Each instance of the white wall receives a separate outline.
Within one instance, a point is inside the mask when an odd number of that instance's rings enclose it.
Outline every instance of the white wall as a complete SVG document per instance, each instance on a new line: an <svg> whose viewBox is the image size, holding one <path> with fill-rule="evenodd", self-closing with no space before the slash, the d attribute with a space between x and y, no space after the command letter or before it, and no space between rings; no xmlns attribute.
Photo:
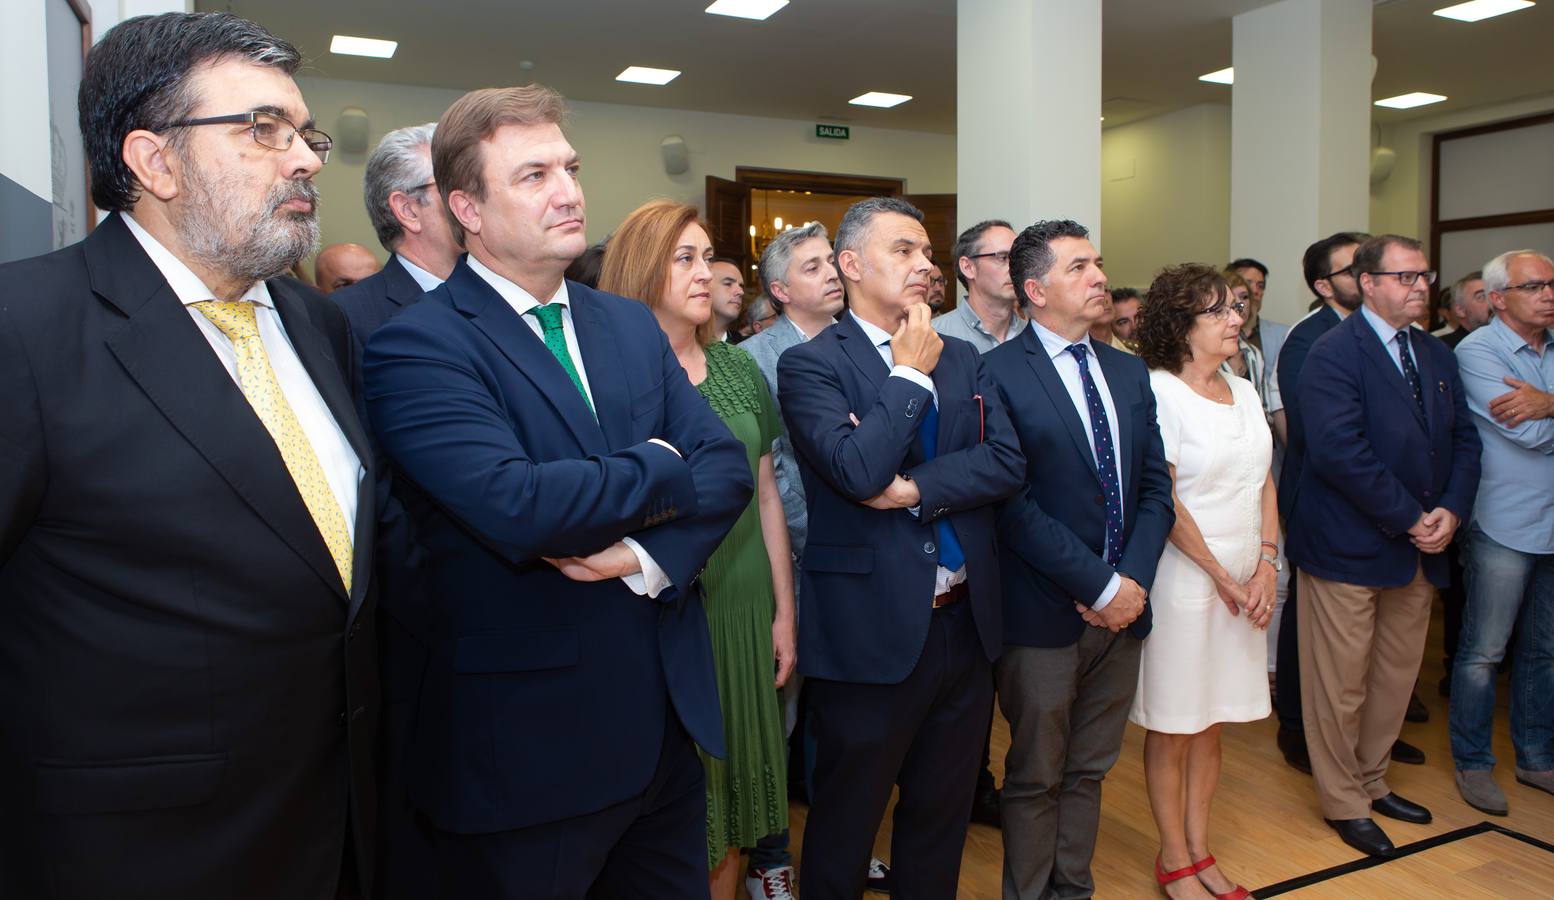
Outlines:
<svg viewBox="0 0 1554 900"><path fill-rule="evenodd" d="M732 179L736 165L904 178L911 193L950 193L955 191L955 136L852 126L849 141L815 139L813 122L573 101L567 135L582 156L589 239L600 240L641 203L655 197L667 197L703 206L707 174ZM367 110L369 118L369 149L394 128L436 120L461 91L319 78L301 77L297 81L320 128L333 133L341 109L351 105ZM325 244L353 240L383 255L363 209L361 190L366 154L336 153L316 180L324 197L319 211ZM665 174L659 148L663 137L673 134L683 136L689 149L690 171L677 177Z"/></svg>
<svg viewBox="0 0 1554 900"><path fill-rule="evenodd" d="M1146 289L1154 274L1165 265L1192 261L1219 266L1228 261L1230 202L1230 106L1219 104L1202 104L1182 110L1103 130L1101 143L1102 211L1101 247L1111 285Z"/></svg>
<svg viewBox="0 0 1554 900"><path fill-rule="evenodd" d="M0 173L46 201L52 196L49 93L38 84L39 73L47 73L45 0L22 0L13 4L8 0L3 27L0 27L0 104L10 132L5 140L0 140Z"/></svg>

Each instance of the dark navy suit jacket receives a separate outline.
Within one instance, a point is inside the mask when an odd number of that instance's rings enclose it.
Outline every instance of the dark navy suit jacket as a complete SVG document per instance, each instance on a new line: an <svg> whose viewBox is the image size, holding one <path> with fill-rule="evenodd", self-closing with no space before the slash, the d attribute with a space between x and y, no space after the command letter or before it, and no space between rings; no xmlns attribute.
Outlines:
<svg viewBox="0 0 1554 900"><path fill-rule="evenodd" d="M719 757L724 745L707 625L694 579L752 494L753 485L744 449L691 386L650 311L638 303L567 282L578 342L598 413L598 420L545 344L491 286L462 261L446 283L378 330L367 344L365 386L372 427L393 464L432 501L419 511L418 536L427 553L434 614L426 639L431 655L411 739L409 779L413 798L438 828L467 834L506 830L574 817L626 800L647 787L657 764L670 705L697 744ZM673 582L655 601L635 594L616 578L590 584L571 581L541 558L591 554L627 536L639 542ZM649 443L662 438L684 455Z"/></svg>
<svg viewBox="0 0 1554 900"><path fill-rule="evenodd" d="M947 337L932 376L939 398L938 453L932 461L924 458L916 433L932 393L905 378L892 377L879 352L851 314L813 339L788 350L778 360L780 404L798 461L808 503L810 528L802 564L799 666L804 676L862 683L897 684L915 668L928 634L938 556L935 523L947 515L965 552L970 603L985 653L991 662L1001 652L1002 635L993 503L1015 490L1022 461L1005 413L985 375L978 352L968 343ZM875 510L862 503L883 491L900 472L915 481L921 495L920 516L904 509Z"/></svg>
<svg viewBox="0 0 1554 900"><path fill-rule="evenodd" d="M1447 562L1444 554L1420 554L1406 534L1424 511L1444 506L1466 523L1479 481L1481 444L1469 414L1454 355L1440 340L1416 328L1410 342L1420 375L1426 413L1421 415L1403 375L1364 316L1357 311L1315 343L1305 364L1296 398L1306 425L1307 458L1288 529L1287 554L1301 570L1326 580L1377 587L1399 587L1411 582L1422 563L1425 576L1437 587L1447 586Z"/></svg>
<svg viewBox="0 0 1554 900"><path fill-rule="evenodd" d="M344 312L354 335L359 353L373 333L386 322L423 297L423 290L401 263L398 255L392 255L380 271L367 278L338 290L327 296Z"/></svg>
<svg viewBox="0 0 1554 900"><path fill-rule="evenodd" d="M1277 490L1277 497L1280 516L1287 522L1293 511L1294 501L1304 463L1306 442L1304 424L1297 399L1301 373L1314 342L1344 320L1329 306L1324 304L1319 310L1303 319L1293 327L1280 352L1277 364L1277 377L1280 395L1285 405L1287 432L1287 445Z"/></svg>
<svg viewBox="0 0 1554 900"><path fill-rule="evenodd" d="M1175 520L1171 480L1156 419L1156 403L1145 364L1137 357L1097 342L1090 342L1117 410L1124 521L1122 558L1115 569L1105 561L1105 505L1090 439L1068 392L1033 327L985 355L988 371L1008 412L1026 459L1023 488L1003 504L998 524L1004 595L1005 644L1055 648L1075 643L1089 626L1073 606L1095 602L1115 572L1131 578L1147 591L1152 587L1158 561ZM1149 634L1152 621L1149 605L1128 629L1140 640Z"/></svg>

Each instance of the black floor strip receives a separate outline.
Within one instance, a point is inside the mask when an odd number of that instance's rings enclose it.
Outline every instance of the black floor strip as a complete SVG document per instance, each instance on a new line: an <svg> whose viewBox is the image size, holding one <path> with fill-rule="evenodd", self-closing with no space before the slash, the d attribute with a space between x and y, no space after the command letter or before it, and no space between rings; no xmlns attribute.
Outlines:
<svg viewBox="0 0 1554 900"><path fill-rule="evenodd" d="M1253 895L1260 900L1300 890L1328 880L1383 865L1411 855L1482 834L1497 833L1518 840L1554 855L1554 845L1522 833L1486 821L1478 824L1438 835L1398 847L1395 855L1388 857L1365 857L1254 890Z"/></svg>

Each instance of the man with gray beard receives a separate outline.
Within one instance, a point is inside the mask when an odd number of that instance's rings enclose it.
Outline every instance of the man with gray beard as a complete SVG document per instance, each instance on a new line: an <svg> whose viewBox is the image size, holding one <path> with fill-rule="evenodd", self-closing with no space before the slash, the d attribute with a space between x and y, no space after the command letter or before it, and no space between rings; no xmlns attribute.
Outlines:
<svg viewBox="0 0 1554 900"><path fill-rule="evenodd" d="M95 205L111 213L85 241L48 255L0 267L0 638L0 896L51 899L96 897L210 900L356 898L370 895L375 814L372 757L378 691L371 569L375 513L372 458L353 395L354 358L345 318L333 303L308 302L280 276L315 249L319 239L314 178L330 152L291 76L302 60L294 46L233 15L173 13L128 19L107 33L88 55L78 101Z"/></svg>

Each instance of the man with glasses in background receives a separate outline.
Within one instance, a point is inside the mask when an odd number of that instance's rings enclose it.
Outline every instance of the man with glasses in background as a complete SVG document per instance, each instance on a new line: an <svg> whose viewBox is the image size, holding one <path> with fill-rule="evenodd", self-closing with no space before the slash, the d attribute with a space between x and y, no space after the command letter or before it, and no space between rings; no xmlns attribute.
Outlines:
<svg viewBox="0 0 1554 900"><path fill-rule="evenodd" d="M0 809L0 896L331 900L371 896L377 703L373 459L353 394L353 359L346 319L332 303L310 301L279 277L316 248L319 238L315 177L329 154L331 139L317 130L292 76L303 60L295 48L254 23L221 12L131 17L107 32L88 54L78 103L94 204L111 213L83 242L0 271L0 599Z"/></svg>
<svg viewBox="0 0 1554 900"><path fill-rule="evenodd" d="M1392 856L1396 849L1370 813L1418 824L1431 822L1429 810L1394 793L1385 778L1392 747L1401 727L1421 661L1435 588L1447 585L1447 564L1442 552L1472 506L1479 480L1480 444L1452 352L1436 338L1410 325L1425 310L1435 277L1417 240L1384 234L1359 245L1349 266L1364 301L1360 309L1317 341L1306 359L1295 401L1305 428L1306 461L1289 523L1288 556L1299 568L1299 647L1306 742L1322 815L1347 844L1369 855Z"/></svg>
<svg viewBox="0 0 1554 900"><path fill-rule="evenodd" d="M939 334L967 340L982 354L1020 334L1029 323L1016 312L1016 293L1009 274L1009 252L1016 234L1007 222L1000 220L987 220L970 227L959 236L950 254L958 279L967 291L965 301L952 310L932 318L931 324Z"/></svg>

